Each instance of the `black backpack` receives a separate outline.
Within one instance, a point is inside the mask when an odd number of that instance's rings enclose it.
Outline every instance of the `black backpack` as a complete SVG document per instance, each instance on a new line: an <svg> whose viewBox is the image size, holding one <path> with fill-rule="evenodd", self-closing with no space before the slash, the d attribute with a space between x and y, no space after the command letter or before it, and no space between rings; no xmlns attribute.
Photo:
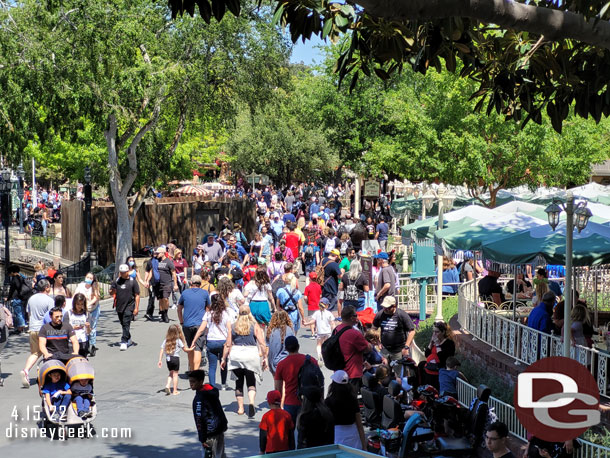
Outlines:
<svg viewBox="0 0 610 458"><path fill-rule="evenodd" d="M352 284L352 280L348 277L348 279L347 284L344 284L345 291L344 294L344 299L348 301L358 301L359 297L359 293L358 289L356 285L357 279Z"/></svg>
<svg viewBox="0 0 610 458"><path fill-rule="evenodd" d="M297 310L298 300L295 299L293 294L292 293L288 288L285 287L281 289L285 290L289 297L287 301L285 303L281 304L282 309L287 312L289 313L294 311Z"/></svg>
<svg viewBox="0 0 610 458"><path fill-rule="evenodd" d="M312 363L310 355L306 355L305 361L303 365L299 370L298 377L297 396L300 398L304 388L308 386L318 386L324 394L324 377L318 365Z"/></svg>
<svg viewBox="0 0 610 458"><path fill-rule="evenodd" d="M345 358L341 350L339 340L342 334L352 327L347 326L337 333L336 329L332 334L322 345L322 355L325 366L332 371L344 369L346 364Z"/></svg>

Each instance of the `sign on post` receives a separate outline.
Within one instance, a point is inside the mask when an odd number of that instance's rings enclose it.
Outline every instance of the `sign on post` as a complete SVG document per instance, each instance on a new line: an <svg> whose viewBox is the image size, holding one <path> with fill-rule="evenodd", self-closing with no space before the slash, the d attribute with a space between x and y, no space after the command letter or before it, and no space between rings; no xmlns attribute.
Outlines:
<svg viewBox="0 0 610 458"><path fill-rule="evenodd" d="M380 184L378 181L374 180L367 180L364 184L364 188L363 197L368 197L379 198L380 192Z"/></svg>

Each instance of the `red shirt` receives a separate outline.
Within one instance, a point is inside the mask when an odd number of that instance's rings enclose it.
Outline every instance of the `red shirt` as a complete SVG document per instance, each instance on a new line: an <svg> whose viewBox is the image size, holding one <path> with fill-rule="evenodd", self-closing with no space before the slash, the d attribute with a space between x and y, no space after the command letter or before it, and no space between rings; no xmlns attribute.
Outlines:
<svg viewBox="0 0 610 458"><path fill-rule="evenodd" d="M271 409L263 415L260 423L259 428L267 432L267 439L265 453L271 453L285 451L289 450L289 435L293 434L294 424L291 415L284 410L277 408L279 409Z"/></svg>
<svg viewBox="0 0 610 458"><path fill-rule="evenodd" d="M307 304L308 310L319 310L319 305L321 297L322 292L322 288L318 283L314 281L310 281L310 282L304 291L304 294L307 298Z"/></svg>
<svg viewBox="0 0 610 458"><path fill-rule="evenodd" d="M284 237L286 241L286 246L291 249L292 253L295 258L298 257L299 253L300 237L296 232L287 232Z"/></svg>
<svg viewBox="0 0 610 458"><path fill-rule="evenodd" d="M301 403L297 396L298 382L298 374L306 359L306 355L297 353L298 354L289 354L288 356L278 363L274 379L285 382L285 405L300 406ZM312 364L318 364L315 358L311 357Z"/></svg>
<svg viewBox="0 0 610 458"><path fill-rule="evenodd" d="M357 378L361 378L363 374L363 352L368 349L368 344L361 332L355 329L351 329L344 332L341 336L339 340L340 347L346 362L346 366L344 369L350 379ZM335 329L335 333L341 331L348 324L341 324Z"/></svg>

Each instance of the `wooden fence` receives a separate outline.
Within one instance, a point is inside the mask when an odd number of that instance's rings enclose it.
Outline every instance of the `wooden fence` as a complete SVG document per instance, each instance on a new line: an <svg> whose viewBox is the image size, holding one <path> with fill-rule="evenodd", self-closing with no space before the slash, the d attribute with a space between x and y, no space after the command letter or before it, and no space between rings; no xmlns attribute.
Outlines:
<svg viewBox="0 0 610 458"><path fill-rule="evenodd" d="M213 226L219 234L224 219L241 224L248 238L252 238L256 229L256 204L245 199L212 199L193 196L194 197L172 197L160 199L142 205L136 216L133 233L133 250L135 254L146 245L155 246L168 243L172 239L177 239L177 246L183 246L186 250L185 256L188 260L193 250ZM107 265L115 261L116 233L116 212L111 202L94 202L92 209L92 247L96 254L99 264ZM62 203L62 235L65 234L62 245L63 257L75 261L79 260L85 248L84 217L84 204L80 201L69 201Z"/></svg>

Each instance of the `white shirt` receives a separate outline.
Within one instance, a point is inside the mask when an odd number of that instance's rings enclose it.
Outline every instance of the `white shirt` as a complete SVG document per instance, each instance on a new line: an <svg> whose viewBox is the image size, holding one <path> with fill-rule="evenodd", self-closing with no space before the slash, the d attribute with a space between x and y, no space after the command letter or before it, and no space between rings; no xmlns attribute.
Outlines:
<svg viewBox="0 0 610 458"><path fill-rule="evenodd" d="M68 316L70 325L74 328L75 334L80 343L87 342L88 338L85 325L88 320L88 315L85 313L80 315L76 315L73 310L68 310L66 314ZM75 328L80 327L79 330Z"/></svg>
<svg viewBox="0 0 610 458"><path fill-rule="evenodd" d="M316 331L318 335L331 334L332 328L332 323L334 320L334 316L330 311L326 310L318 310L313 313L312 318L316 323Z"/></svg>
<svg viewBox="0 0 610 458"><path fill-rule="evenodd" d="M185 347L181 339L177 339L176 341L176 345L174 351L172 355L168 355L167 353L165 353L165 349L166 340L163 341L161 347L168 358L169 361L169 356L174 356L179 357L181 349Z"/></svg>
<svg viewBox="0 0 610 458"><path fill-rule="evenodd" d="M234 311L237 314L239 311L239 305L245 301L245 299L242 293L236 288L235 287L228 297L227 300L230 306Z"/></svg>
<svg viewBox="0 0 610 458"><path fill-rule="evenodd" d="M231 322L231 315L226 309L222 314L220 323L216 325L213 320L213 314L208 311L204 314L203 321L207 321L207 330L208 328L207 340L227 340L227 330Z"/></svg>
<svg viewBox="0 0 610 458"><path fill-rule="evenodd" d="M257 288L256 282L252 280L245 286L244 291L246 293L246 297L251 301L268 301L268 292L273 290L272 289L270 284L266 284L260 289Z"/></svg>

